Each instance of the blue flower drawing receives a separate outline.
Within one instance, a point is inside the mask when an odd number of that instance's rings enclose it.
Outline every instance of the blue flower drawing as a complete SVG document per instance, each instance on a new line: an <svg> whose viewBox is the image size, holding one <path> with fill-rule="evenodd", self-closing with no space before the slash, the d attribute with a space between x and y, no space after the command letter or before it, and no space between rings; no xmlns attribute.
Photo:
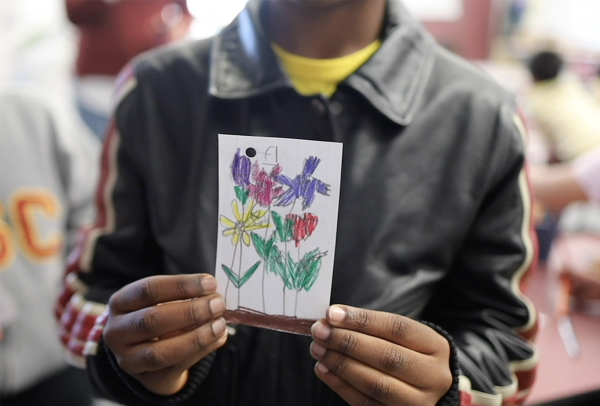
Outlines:
<svg viewBox="0 0 600 406"><path fill-rule="evenodd" d="M281 174L277 176L277 181L283 185L288 186L288 188L276 202L276 206L280 206L287 207L294 203L296 199L303 198L302 210L305 210L311 206L317 193L327 196L329 196L330 186L318 179L312 177L321 161L320 158L312 156L305 160L303 171L293 179Z"/></svg>

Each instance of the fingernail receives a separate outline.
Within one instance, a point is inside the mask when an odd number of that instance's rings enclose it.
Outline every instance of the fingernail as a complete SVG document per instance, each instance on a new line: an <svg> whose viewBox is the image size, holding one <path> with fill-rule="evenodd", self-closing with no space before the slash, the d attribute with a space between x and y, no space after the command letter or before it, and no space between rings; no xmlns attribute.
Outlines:
<svg viewBox="0 0 600 406"><path fill-rule="evenodd" d="M320 358L321 357L326 354L327 349L321 345L315 342L314 341L311 345L310 350L313 354Z"/></svg>
<svg viewBox="0 0 600 406"><path fill-rule="evenodd" d="M211 328L212 326L213 334L217 337L218 337L222 335L226 328L226 323L224 319L223 318L219 318L213 322Z"/></svg>
<svg viewBox="0 0 600 406"><path fill-rule="evenodd" d="M210 309L213 314L213 315L220 314L225 309L225 305L224 301L220 298L214 298L209 302Z"/></svg>
<svg viewBox="0 0 600 406"><path fill-rule="evenodd" d="M324 373L328 373L329 371L327 367L321 363L319 362L316 363L316 368L319 372Z"/></svg>
<svg viewBox="0 0 600 406"><path fill-rule="evenodd" d="M340 323L343 322L346 317L346 313L345 310L340 307L336 306L331 306L328 311L328 316L329 320L336 323Z"/></svg>
<svg viewBox="0 0 600 406"><path fill-rule="evenodd" d="M329 337L331 333L331 328L323 323L319 321L318 320L311 328L312 336L321 340L327 340Z"/></svg>
<svg viewBox="0 0 600 406"><path fill-rule="evenodd" d="M216 288L216 282L214 278L212 277L206 277L202 279L201 284L204 290L207 291L214 291Z"/></svg>

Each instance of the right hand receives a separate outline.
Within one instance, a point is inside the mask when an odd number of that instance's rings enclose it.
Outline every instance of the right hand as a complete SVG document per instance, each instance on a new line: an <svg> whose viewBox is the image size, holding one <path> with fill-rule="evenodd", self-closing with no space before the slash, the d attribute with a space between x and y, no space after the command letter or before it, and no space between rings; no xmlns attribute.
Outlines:
<svg viewBox="0 0 600 406"><path fill-rule="evenodd" d="M103 333L104 342L114 354L121 368L152 392L159 395L168 396L176 393L184 387L187 381L189 368L217 349L224 345L227 340L226 321L221 317L225 309L225 304L222 297L216 293L216 281L213 276L204 274L190 275L158 276L146 278L127 285L112 295L109 302L109 317Z"/></svg>

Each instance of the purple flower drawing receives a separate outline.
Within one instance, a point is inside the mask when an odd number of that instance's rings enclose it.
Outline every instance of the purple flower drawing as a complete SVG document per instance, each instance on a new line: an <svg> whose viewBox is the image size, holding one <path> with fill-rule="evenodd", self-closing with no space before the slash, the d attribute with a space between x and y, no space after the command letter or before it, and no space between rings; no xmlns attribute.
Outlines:
<svg viewBox="0 0 600 406"><path fill-rule="evenodd" d="M232 170L233 179L236 185L246 188L250 185L251 160L246 156L241 154L239 148L234 157L231 168Z"/></svg>
<svg viewBox="0 0 600 406"><path fill-rule="evenodd" d="M314 201L316 193L329 196L329 185L318 179L312 177L321 161L319 157L310 156L305 162L302 173L292 179L284 175L280 174L276 176L278 182L288 187L288 188L278 200L275 205L286 207L290 205L297 199L303 198L302 210L305 210L311 206Z"/></svg>

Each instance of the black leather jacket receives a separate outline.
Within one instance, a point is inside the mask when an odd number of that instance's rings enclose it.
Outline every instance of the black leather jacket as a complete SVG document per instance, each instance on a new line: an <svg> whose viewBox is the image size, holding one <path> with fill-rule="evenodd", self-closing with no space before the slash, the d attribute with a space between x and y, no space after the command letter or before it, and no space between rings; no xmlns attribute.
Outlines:
<svg viewBox="0 0 600 406"><path fill-rule="evenodd" d="M439 47L400 4L390 0L381 49L361 68L342 83L330 99L300 96L293 88L268 43L261 24L262 3L254 1L216 38L182 45L139 58L122 78L122 98L116 112L115 126L105 145L104 174L99 195L100 217L96 228L89 234L78 263L79 279L89 286L84 300L106 303L110 294L126 284L151 274L214 273L217 229L217 133L339 141L344 143L343 170L332 302L401 314L435 323L452 335L459 356L463 404L501 404L503 400L519 403L531 384L538 355L530 344L537 318L531 302L520 292L522 281L536 256L530 230L530 199L524 168L524 141L513 98L474 67ZM178 395L168 398L152 396L124 374L104 346L88 342L87 365L96 387L110 397L127 404L262 405L340 405L344 402L315 377L308 349L310 338L239 326L228 343L192 369L190 384ZM83 325L74 327L63 317L66 334L82 336ZM442 403L457 403L450 394ZM91 334L87 341L99 340L100 335Z"/></svg>

